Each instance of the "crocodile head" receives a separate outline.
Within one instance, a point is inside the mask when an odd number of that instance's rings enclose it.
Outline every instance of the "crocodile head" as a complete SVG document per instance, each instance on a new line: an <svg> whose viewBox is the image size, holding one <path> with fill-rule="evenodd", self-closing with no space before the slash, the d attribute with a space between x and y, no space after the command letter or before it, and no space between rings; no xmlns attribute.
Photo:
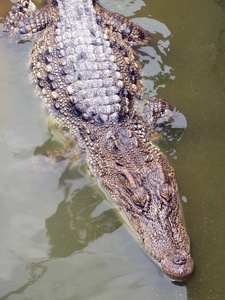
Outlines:
<svg viewBox="0 0 225 300"><path fill-rule="evenodd" d="M147 143L142 143L141 140L127 129L120 129L113 134L108 135L106 146L111 153L111 159L109 164L109 171L104 177L103 184L108 190L111 196L125 214L130 223L137 233L142 242L147 253L149 254L157 261L164 273L174 280L184 280L192 274L194 267L193 260L190 255L190 241L185 229L178 198L178 190L175 178L175 172L157 147Z"/></svg>

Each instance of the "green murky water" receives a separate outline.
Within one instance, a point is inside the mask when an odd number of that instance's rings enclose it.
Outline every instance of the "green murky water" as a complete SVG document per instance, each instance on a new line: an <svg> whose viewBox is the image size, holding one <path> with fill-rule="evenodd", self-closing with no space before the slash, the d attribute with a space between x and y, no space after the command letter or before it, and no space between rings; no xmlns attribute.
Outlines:
<svg viewBox="0 0 225 300"><path fill-rule="evenodd" d="M39 155L40 149L64 147L65 141L53 131L48 129L48 125L36 96L28 74L28 63L33 41L23 44L18 44L11 38L2 32L2 24L0 24L0 99L1 103L0 116L0 145L1 149L0 164L0 299L14 300L23 299L149 299L223 299L225 294L224 282L225 266L225 236L224 232L225 192L224 178L225 162L224 158L225 70L225 0L176 1L148 0L101 0L102 4L107 8L125 15L155 34L152 46L139 47L138 52L143 68L145 98L156 95L166 98L184 114L187 120L188 126L185 130L168 128L162 137L160 145L167 154L176 171L187 229L192 241L192 252L196 266L194 275L184 283L176 284L165 278L158 268L141 250L119 217L113 205L97 187L94 180L89 176L81 158L72 164L67 161L56 163ZM9 0L0 0L0 22L12 5ZM43 161L45 166L44 170L38 167Z"/></svg>

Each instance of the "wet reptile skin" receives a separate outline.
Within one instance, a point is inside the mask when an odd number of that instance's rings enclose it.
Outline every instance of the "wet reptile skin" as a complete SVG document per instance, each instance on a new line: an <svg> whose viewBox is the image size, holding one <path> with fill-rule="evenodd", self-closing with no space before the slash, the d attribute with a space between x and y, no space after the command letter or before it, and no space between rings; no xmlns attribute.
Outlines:
<svg viewBox="0 0 225 300"><path fill-rule="evenodd" d="M185 229L179 205L177 184L175 178L175 172L159 149L151 143L148 137L150 132L156 126L158 119L167 114L172 108L167 102L161 99L150 100L145 109L142 117L133 108L135 99L140 98L142 88L139 63L130 43L147 43L150 38L148 32L117 14L107 11L94 0L48 0L46 6L38 11L30 0L20 0L12 9L6 18L4 25L5 31L14 34L32 34L43 29L33 47L31 57L31 66L33 78L44 105L61 129L68 130L86 154L87 162L90 172L107 190L126 218L143 245L146 252L156 260L164 272L174 280L184 280L193 273L194 264L190 254L190 241Z"/></svg>

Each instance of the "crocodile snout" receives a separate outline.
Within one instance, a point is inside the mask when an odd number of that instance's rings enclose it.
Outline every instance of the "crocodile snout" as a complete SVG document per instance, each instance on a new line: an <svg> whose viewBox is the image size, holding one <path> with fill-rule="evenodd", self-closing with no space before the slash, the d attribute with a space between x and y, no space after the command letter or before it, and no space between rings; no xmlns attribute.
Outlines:
<svg viewBox="0 0 225 300"><path fill-rule="evenodd" d="M194 270L194 264L193 260L189 254L188 254L184 251L179 251L175 252L171 252L164 257L161 261L161 267L164 273L174 280L182 281L189 277L193 272Z"/></svg>

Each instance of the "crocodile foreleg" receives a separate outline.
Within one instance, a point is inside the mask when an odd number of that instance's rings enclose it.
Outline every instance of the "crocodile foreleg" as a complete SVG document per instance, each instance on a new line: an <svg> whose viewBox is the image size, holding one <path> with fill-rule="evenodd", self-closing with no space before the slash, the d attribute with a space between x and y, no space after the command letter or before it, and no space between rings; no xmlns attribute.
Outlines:
<svg viewBox="0 0 225 300"><path fill-rule="evenodd" d="M187 124L186 118L185 118L183 114L176 110L176 108L171 105L167 100L160 98L153 98L148 101L145 105L143 111L142 117L147 121L147 126L149 127L150 131L161 131L165 124L174 122L175 124L174 128L186 128Z"/></svg>
<svg viewBox="0 0 225 300"><path fill-rule="evenodd" d="M150 33L145 30L139 26L135 24L119 14L112 12L107 10L101 6L99 4L97 0L94 0L93 2L98 18L98 22L102 27L107 28L111 31L120 34L120 38L124 39L126 41L137 44L147 43L150 38Z"/></svg>

